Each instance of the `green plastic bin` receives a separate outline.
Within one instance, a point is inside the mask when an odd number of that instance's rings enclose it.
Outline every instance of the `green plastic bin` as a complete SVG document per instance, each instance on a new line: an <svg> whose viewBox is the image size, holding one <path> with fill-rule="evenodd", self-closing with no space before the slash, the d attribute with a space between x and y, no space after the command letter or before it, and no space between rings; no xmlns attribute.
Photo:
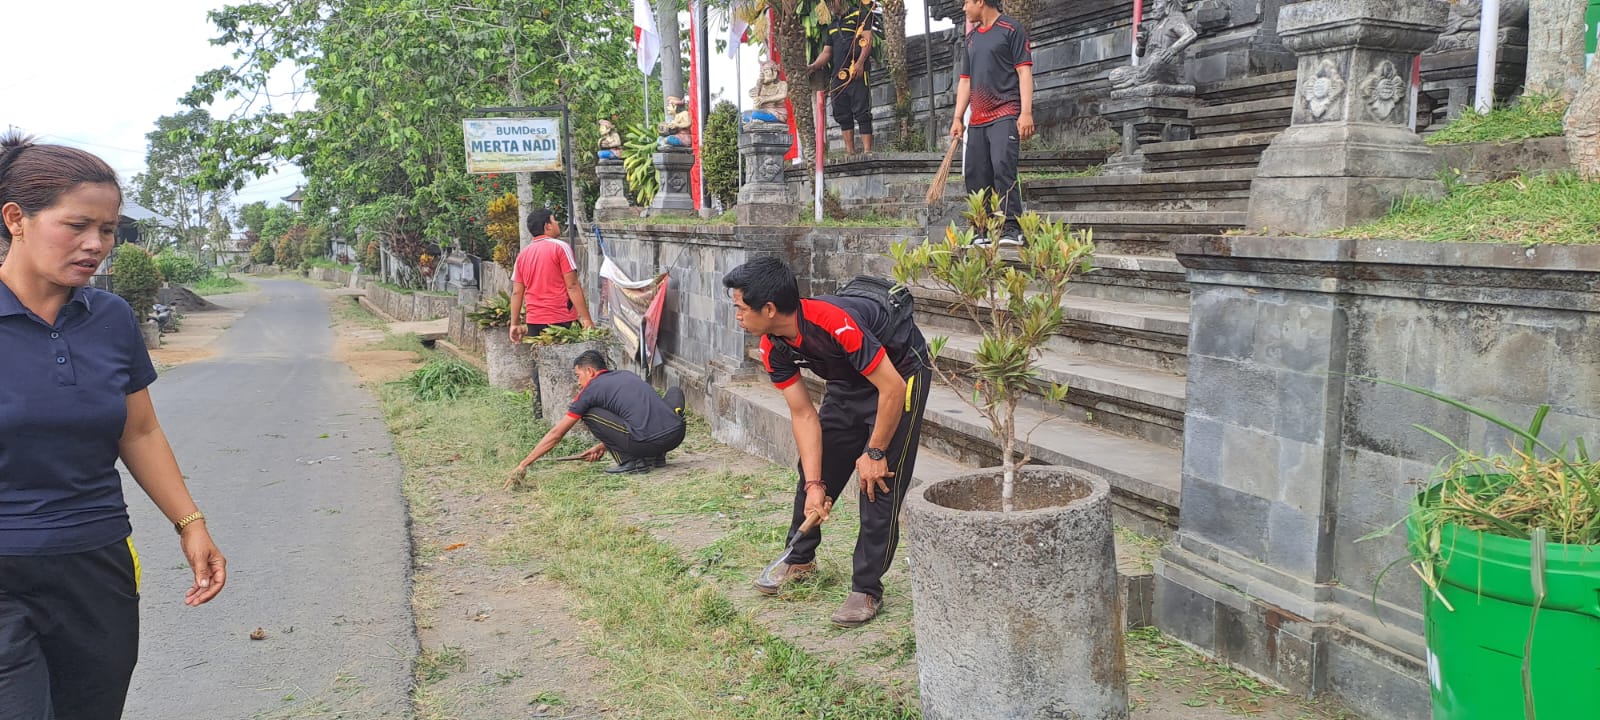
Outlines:
<svg viewBox="0 0 1600 720"><path fill-rule="evenodd" d="M1597 51L1597 44L1600 40L1597 36L1600 32L1600 0L1590 0L1586 14L1587 28L1585 45L1587 54L1593 56Z"/></svg>
<svg viewBox="0 0 1600 720"><path fill-rule="evenodd" d="M1439 591L1455 610L1450 610L1424 586L1427 658L1434 720L1527 720L1522 673L1525 648L1532 628L1531 674L1535 715L1540 720L1571 720L1600 718L1600 546L1546 544L1546 597L1533 624L1535 598L1530 567L1532 542L1446 525L1440 533L1442 566ZM1421 541L1415 513L1407 524L1413 547Z"/></svg>

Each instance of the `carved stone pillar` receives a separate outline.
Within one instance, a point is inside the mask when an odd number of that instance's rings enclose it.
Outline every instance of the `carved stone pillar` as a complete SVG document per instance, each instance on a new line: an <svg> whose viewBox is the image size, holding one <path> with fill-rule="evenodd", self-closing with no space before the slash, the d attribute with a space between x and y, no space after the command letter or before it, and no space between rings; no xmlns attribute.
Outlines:
<svg viewBox="0 0 1600 720"><path fill-rule="evenodd" d="M626 192L626 171L622 160L597 160L596 171L599 182L599 196L595 206L595 217L597 221L610 221L635 215Z"/></svg>
<svg viewBox="0 0 1600 720"><path fill-rule="evenodd" d="M739 136L739 150L744 162L745 172L735 211L737 222L742 225L777 225L786 224L793 220L797 211L788 191L785 176L786 163L784 157L792 142L786 125L753 122L745 125Z"/></svg>
<svg viewBox="0 0 1600 720"><path fill-rule="evenodd" d="M660 179L660 186L650 206L651 215L657 215L667 213L693 213L695 209L690 186L690 176L694 163L694 155L691 149L685 148L668 147L658 150L653 156L653 162L658 171Z"/></svg>
<svg viewBox="0 0 1600 720"><path fill-rule="evenodd" d="M1405 198L1437 198L1443 195L1437 158L1407 126L1407 84L1413 56L1433 45L1444 25L1449 6L1437 0L1311 0L1284 6L1279 15L1279 32L1284 44L1300 58L1292 126L1275 139L1263 155L1252 189L1248 223L1251 228L1310 235L1375 219L1389 211L1395 201Z"/></svg>

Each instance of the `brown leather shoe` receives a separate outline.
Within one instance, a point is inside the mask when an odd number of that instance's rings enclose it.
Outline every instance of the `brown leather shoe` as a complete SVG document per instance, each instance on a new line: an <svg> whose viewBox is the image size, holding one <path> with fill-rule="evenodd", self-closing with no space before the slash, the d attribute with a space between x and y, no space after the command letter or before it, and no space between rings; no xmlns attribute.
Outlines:
<svg viewBox="0 0 1600 720"><path fill-rule="evenodd" d="M833 624L839 627L850 628L859 626L873 619L876 615L881 605L881 600L865 593L857 592L851 592L839 610L834 613L831 619Z"/></svg>
<svg viewBox="0 0 1600 720"><path fill-rule="evenodd" d="M753 586L761 593L767 595L777 595L784 585L803 579L813 573L817 566L815 562L798 564L782 563L773 573L775 584L763 584L759 577L753 582Z"/></svg>

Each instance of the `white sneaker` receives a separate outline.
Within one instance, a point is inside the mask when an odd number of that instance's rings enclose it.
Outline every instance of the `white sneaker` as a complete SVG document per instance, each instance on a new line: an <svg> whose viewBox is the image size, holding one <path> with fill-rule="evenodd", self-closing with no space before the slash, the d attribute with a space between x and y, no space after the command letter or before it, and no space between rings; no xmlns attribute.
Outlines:
<svg viewBox="0 0 1600 720"><path fill-rule="evenodd" d="M1017 238L1010 235L1006 235L1001 237L998 243L1001 247L1010 246L1015 247L1024 244Z"/></svg>
<svg viewBox="0 0 1600 720"><path fill-rule="evenodd" d="M972 245L974 247L988 247L992 242L988 237L978 237L973 240Z"/></svg>

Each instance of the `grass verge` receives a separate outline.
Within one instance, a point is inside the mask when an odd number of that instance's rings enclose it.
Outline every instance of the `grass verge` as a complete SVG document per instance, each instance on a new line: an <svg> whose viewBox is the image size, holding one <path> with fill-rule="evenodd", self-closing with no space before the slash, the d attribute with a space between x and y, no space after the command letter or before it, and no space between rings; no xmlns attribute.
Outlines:
<svg viewBox="0 0 1600 720"><path fill-rule="evenodd" d="M1475 142L1506 141L1555 136L1563 134L1562 122L1568 104L1557 96L1523 96L1513 104L1481 114L1470 108L1436 132L1427 137L1425 142L1430 145L1443 145Z"/></svg>
<svg viewBox="0 0 1600 720"><path fill-rule="evenodd" d="M253 284L229 276L219 277L214 276L197 281L188 287L197 294L203 296L226 294L248 291L256 288Z"/></svg>
<svg viewBox="0 0 1600 720"><path fill-rule="evenodd" d="M496 544L496 562L538 561L548 576L567 586L577 602L577 614L594 624L593 653L607 662L617 708L632 717L777 718L823 715L858 718L914 718L920 716L913 697L861 681L849 670L773 634L742 610L704 573L705 559L689 560L624 515L642 479L607 476L595 466L547 465L537 468L537 485L503 505L507 517L479 519L511 521L514 528ZM453 402L419 401L400 385L381 387L379 394L406 470L406 493L418 524L438 521L442 493L484 494L497 487L502 476L541 435L545 427L527 418L527 396L480 388ZM721 512L762 493L742 492L749 482L784 484L788 481L713 474L674 483L674 490L661 498L667 507L690 512ZM782 529L763 522L764 544ZM570 441L559 452L577 451L584 443ZM442 549L418 548L424 558Z"/></svg>
<svg viewBox="0 0 1600 720"><path fill-rule="evenodd" d="M1600 244L1600 182L1585 181L1571 173L1554 173L1470 186L1455 186L1442 201L1406 201L1387 217L1372 223L1334 231L1328 236L1363 239L1398 239L1437 242L1463 242L1539 244Z"/></svg>

